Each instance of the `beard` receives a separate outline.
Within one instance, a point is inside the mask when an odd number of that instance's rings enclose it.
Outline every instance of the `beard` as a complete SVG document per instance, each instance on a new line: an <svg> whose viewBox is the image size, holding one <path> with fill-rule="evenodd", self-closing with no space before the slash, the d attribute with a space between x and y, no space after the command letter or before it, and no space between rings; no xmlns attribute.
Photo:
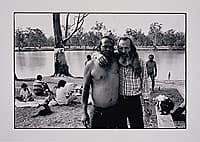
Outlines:
<svg viewBox="0 0 200 142"><path fill-rule="evenodd" d="M119 63L124 66L126 66L130 64L131 60L130 52L128 53L120 53Z"/></svg>
<svg viewBox="0 0 200 142"><path fill-rule="evenodd" d="M130 57L131 59L131 51L127 53L125 53L119 52L120 57L124 59L125 60L129 59Z"/></svg>
<svg viewBox="0 0 200 142"><path fill-rule="evenodd" d="M128 58L129 56L129 54L123 53L121 53L120 56L124 59Z"/></svg>
<svg viewBox="0 0 200 142"><path fill-rule="evenodd" d="M110 60L114 54L112 53L114 52L108 51L101 51L100 53L104 55L108 60L109 62Z"/></svg>

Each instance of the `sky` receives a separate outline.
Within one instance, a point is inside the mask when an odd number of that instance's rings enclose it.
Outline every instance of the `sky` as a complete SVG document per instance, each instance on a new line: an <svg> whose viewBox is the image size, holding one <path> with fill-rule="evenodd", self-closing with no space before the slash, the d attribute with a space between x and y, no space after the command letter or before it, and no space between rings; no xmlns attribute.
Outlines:
<svg viewBox="0 0 200 142"><path fill-rule="evenodd" d="M89 14L86 18L84 23L83 26L84 31L88 31L92 28L91 27L95 25L96 21L103 22L105 26L109 29L113 31L114 30L116 34L121 35L125 32L126 28L130 28L139 30L140 29L146 34L147 34L151 23L156 22L162 24L162 29L160 29L164 32L170 29L174 29L178 32L185 32L185 19L184 14L135 14L131 13L133 14ZM25 27L39 28L44 32L47 37L52 36L53 36L53 29L52 14L50 13L20 13L16 13L15 16L15 28L27 28ZM65 20L66 14L61 14L61 24L65 26ZM74 15L71 15L70 19L71 23Z"/></svg>

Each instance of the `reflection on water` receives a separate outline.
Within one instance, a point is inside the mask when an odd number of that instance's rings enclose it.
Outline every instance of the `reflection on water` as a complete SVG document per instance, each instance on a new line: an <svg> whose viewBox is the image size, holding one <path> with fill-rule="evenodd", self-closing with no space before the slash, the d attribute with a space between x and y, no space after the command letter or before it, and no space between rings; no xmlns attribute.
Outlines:
<svg viewBox="0 0 200 142"><path fill-rule="evenodd" d="M15 69L16 73L19 78L31 77L35 77L38 74L46 75L50 75L53 74L54 68L54 63L53 58L54 60L53 54L54 56L53 52L17 52L15 54Z"/></svg>
<svg viewBox="0 0 200 142"><path fill-rule="evenodd" d="M16 52L15 55L15 69L16 73L19 78L31 77L35 77L37 74L48 75L52 75L54 72L54 55L53 51L42 51L38 52ZM161 80L165 80L167 79L167 75L170 70L171 74L171 79L174 80L174 79L179 80L184 80L185 78L185 55L184 51L139 51L139 55L142 59L146 61L148 59L148 55L152 53L155 57L155 61L157 62L158 72L158 74L157 79ZM86 57L88 54L92 54L94 52L88 51L65 51L67 62L70 68L70 71L73 75L78 76L83 76L84 64Z"/></svg>

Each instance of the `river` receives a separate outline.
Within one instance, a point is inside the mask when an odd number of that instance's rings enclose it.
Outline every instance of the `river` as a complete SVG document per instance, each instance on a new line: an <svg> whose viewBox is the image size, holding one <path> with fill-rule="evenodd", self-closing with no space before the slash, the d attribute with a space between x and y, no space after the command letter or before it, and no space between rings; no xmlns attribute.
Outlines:
<svg viewBox="0 0 200 142"><path fill-rule="evenodd" d="M41 74L45 76L52 75L54 72L54 52L52 51L39 51L35 52L15 52L15 71L18 77L19 78L23 78L34 77L38 74ZM149 54L153 54L155 56L155 60L157 64L158 72L157 80L166 80L168 75L168 72L171 72L171 79L174 80L185 80L185 51L148 51L144 50L138 52L140 57L145 61L148 60L148 56ZM87 55L94 53L91 51L65 51L67 62L70 68L70 71L73 75L78 76L83 76L84 64Z"/></svg>

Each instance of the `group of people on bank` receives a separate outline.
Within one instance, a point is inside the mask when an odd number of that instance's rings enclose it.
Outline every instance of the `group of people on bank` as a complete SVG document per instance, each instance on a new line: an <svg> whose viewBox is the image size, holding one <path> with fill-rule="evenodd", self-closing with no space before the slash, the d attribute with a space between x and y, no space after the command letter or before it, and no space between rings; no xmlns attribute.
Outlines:
<svg viewBox="0 0 200 142"><path fill-rule="evenodd" d="M135 46L130 38L126 37L123 37L119 39L117 47L118 51L116 54L114 51L114 40L108 36L106 36L101 39L100 44L98 47L99 52L94 54L91 60L88 61L84 70L84 88L83 92L82 101L83 107L82 122L85 127L96 128L128 128L127 118L129 120L130 128L144 128L143 117L143 113L141 101L142 92L145 85L148 81L145 80L150 77L152 81L152 91L154 91L155 80L154 80L157 74L157 70L156 63L153 59L154 55L149 55L149 60L146 64L140 59ZM89 116L88 109L88 102L90 87L92 91L91 95L93 102L93 107Z"/></svg>
<svg viewBox="0 0 200 142"><path fill-rule="evenodd" d="M46 97L44 101L45 104L52 105L67 105L77 99L77 96L73 94L76 91L75 88L77 85L73 83L68 83L64 80L59 80L57 86L55 86L56 90L55 93L52 92L49 87L47 83L42 80L43 79L42 75L37 75L36 79L33 83L33 87L31 92L31 90L26 83L22 83L20 91L20 95L17 99L21 101L27 102L28 101L34 101L34 96L44 96Z"/></svg>

